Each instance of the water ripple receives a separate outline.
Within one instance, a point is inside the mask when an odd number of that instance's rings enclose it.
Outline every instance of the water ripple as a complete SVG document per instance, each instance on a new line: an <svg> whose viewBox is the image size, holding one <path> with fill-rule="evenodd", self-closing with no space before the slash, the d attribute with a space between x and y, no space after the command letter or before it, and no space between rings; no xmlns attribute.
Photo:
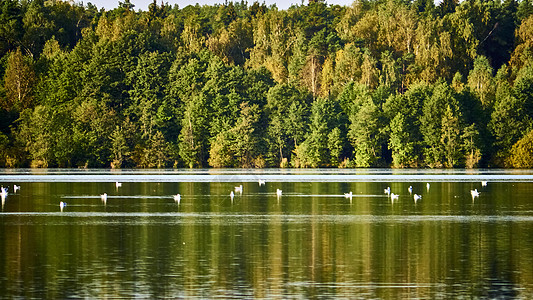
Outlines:
<svg viewBox="0 0 533 300"><path fill-rule="evenodd" d="M370 215L324 215L272 214L266 215L254 214L186 213L176 212L156 213L140 212L134 213L112 212L12 212L10 213L0 213L0 216L7 217L11 216L22 217L15 220L4 219L4 224L12 222L33 223L42 223L36 218L61 217L52 219L46 219L47 224L57 222L62 223L61 219L70 218L88 219L83 224L93 224L120 223L132 225L159 224L163 223L168 224L204 224L208 223L222 225L246 224L283 223L289 222L294 224L317 223L329 223L344 224L357 223L366 224L370 223L374 224L385 223L389 224L433 222L456 223L492 223L533 222L533 216L525 215L402 215L386 215L382 216Z"/></svg>

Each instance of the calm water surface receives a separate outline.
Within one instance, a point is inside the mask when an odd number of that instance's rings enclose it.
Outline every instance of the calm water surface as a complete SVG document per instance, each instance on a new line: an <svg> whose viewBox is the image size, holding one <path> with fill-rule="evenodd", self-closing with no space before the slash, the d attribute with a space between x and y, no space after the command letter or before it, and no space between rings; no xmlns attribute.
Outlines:
<svg viewBox="0 0 533 300"><path fill-rule="evenodd" d="M310 170L300 171L272 170L128 171L8 170L0 173L0 183L10 188L8 196L3 199L0 215L0 298L322 298L394 298L533 298L533 171L470 171ZM230 191L242 184L243 192L230 199ZM422 197L416 204L408 190L409 186ZM388 186L399 198L393 201L384 191ZM480 191L480 196L472 200L471 189ZM264 186L257 184L259 178L269 178ZM100 196L104 191L109 196L104 204ZM13 194L13 184L20 184L21 189ZM172 196L178 193L182 196L178 204ZM353 195L351 200L343 195L351 191ZM276 189L284 191L281 197L276 196ZM487 186L481 186L481 180L488 180ZM61 212L59 202L67 203ZM123 182L118 189L114 181Z"/></svg>

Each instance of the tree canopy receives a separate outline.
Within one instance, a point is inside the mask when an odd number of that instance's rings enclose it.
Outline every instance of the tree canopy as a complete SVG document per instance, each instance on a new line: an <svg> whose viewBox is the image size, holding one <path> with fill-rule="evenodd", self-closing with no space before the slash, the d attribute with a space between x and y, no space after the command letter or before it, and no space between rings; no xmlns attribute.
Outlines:
<svg viewBox="0 0 533 300"><path fill-rule="evenodd" d="M443 1L436 6L432 1L370 0L356 1L350 6L331 5L321 0L293 6L286 10L256 2L250 5L245 1L211 5L190 5L182 8L153 2L147 11L135 10L134 1L119 2L116 9L106 10L69 1L32 1L0 0L0 167L101 167L105 168L226 167L430 167L434 168L475 167L532 167L527 161L532 154L529 145L533 128L533 7L531 0L487 0Z"/></svg>

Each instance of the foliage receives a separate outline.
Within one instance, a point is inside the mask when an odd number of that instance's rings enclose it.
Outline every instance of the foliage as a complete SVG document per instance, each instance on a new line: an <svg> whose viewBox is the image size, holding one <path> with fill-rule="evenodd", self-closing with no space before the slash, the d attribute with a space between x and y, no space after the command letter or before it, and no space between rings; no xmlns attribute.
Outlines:
<svg viewBox="0 0 533 300"><path fill-rule="evenodd" d="M35 84L36 78L31 58L24 57L19 47L18 49L10 54L8 59L4 77L5 87L5 100L1 102L4 109L8 110L14 110L19 111L30 107L33 103L33 88Z"/></svg>
<svg viewBox="0 0 533 300"><path fill-rule="evenodd" d="M517 142L513 146L511 150L511 154L509 158L509 165L515 168L533 168L533 131L531 131Z"/></svg>
<svg viewBox="0 0 533 300"><path fill-rule="evenodd" d="M258 3L234 2L213 5L177 7L152 2L147 11L136 11L130 0L120 1L118 7L110 11L67 1L28 1L6 0L0 3L0 167L110 167L114 168L213 167L370 167L527 167L529 133L533 127L533 10L530 1L496 0L442 1L437 6L431 1L372 0L355 2L349 7L328 4L324 1L311 1L284 10Z"/></svg>

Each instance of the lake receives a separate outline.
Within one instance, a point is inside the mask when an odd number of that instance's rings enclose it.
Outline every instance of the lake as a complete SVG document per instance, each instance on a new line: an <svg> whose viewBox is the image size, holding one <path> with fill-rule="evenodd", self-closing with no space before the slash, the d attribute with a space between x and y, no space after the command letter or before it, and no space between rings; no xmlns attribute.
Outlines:
<svg viewBox="0 0 533 300"><path fill-rule="evenodd" d="M0 298L313 298L329 299L377 298L388 299L423 298L533 298L533 170L394 170L374 169L352 170L31 170L0 170L0 184L9 188L9 194L2 198L0 217ZM388 187L397 197L384 193ZM20 185L20 190L14 193L13 184ZM480 194L473 198L471 190L477 190ZM242 194L234 189L242 185ZM421 195L415 202L414 194ZM173 198L180 193L179 201Z"/></svg>

